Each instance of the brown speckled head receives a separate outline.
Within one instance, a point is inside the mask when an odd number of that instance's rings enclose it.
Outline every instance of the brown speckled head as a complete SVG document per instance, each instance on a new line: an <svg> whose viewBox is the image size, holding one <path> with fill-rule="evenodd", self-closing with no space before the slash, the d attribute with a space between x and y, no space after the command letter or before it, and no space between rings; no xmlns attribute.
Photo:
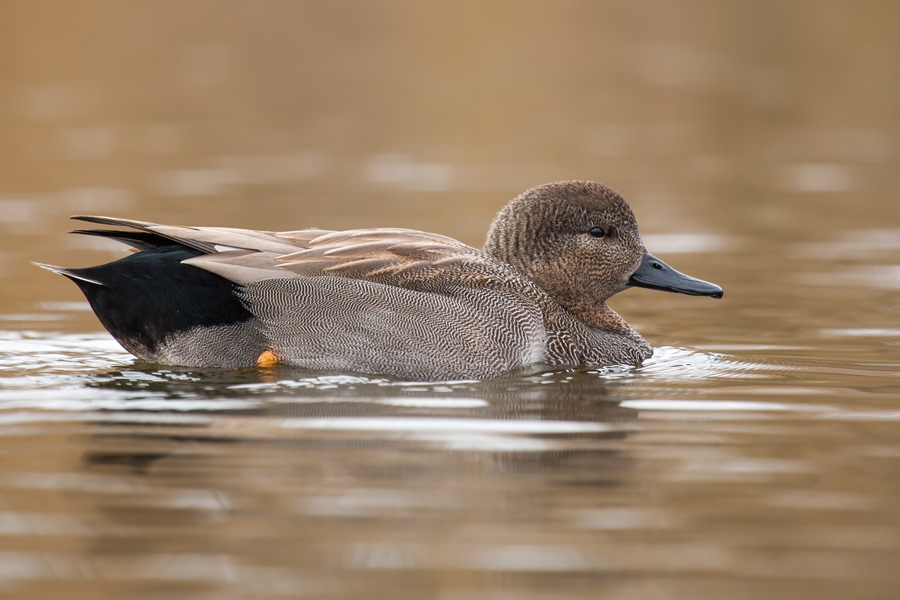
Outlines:
<svg viewBox="0 0 900 600"><path fill-rule="evenodd" d="M542 288L562 306L579 315L601 311L609 297L629 287L629 279L641 263L645 251L633 212L619 194L600 183L585 181L565 181L537 186L521 194L500 211L494 220L487 235L484 251L516 267Z"/></svg>

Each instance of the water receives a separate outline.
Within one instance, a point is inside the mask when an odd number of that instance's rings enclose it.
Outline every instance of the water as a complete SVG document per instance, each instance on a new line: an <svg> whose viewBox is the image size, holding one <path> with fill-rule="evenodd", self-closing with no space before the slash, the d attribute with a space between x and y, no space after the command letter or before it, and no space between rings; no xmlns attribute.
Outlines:
<svg viewBox="0 0 900 600"><path fill-rule="evenodd" d="M59 3L49 13L26 1L3 6L0 119L0 394L0 595L27 598L369 598L455 600L625 598L895 598L900 584L900 190L897 61L900 15L892 5L690 3L674 11L665 4L556 3L520 9L489 2L478 10L402 3L236 5L226 10L203 2L142 7ZM73 284L28 264L30 260L81 267L122 256L114 245L64 234L70 213L105 213L164 222L278 229L401 226L437 231L479 246L492 216L508 199L531 185L566 178L600 179L624 194L635 211L649 250L678 269L724 286L721 302L632 289L611 304L655 346L656 355L641 368L539 370L489 381L416 382L287 368L188 369L138 363L104 333Z"/></svg>

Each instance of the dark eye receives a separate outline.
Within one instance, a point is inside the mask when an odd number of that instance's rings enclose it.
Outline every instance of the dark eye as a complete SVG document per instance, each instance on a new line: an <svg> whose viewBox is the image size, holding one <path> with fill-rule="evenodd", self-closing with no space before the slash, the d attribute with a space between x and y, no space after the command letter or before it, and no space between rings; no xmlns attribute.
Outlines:
<svg viewBox="0 0 900 600"><path fill-rule="evenodd" d="M605 237L606 233L604 229L599 227L594 227L589 231L590 235L596 238L600 238Z"/></svg>

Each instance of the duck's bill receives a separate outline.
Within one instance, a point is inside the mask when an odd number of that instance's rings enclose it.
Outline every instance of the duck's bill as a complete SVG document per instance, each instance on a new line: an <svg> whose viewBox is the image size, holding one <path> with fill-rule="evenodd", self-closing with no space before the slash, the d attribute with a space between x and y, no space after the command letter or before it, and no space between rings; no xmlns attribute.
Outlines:
<svg viewBox="0 0 900 600"><path fill-rule="evenodd" d="M709 296L715 298L722 298L723 294L722 288L715 284L686 275L672 268L662 261L650 254L645 252L641 263L637 270L633 273L629 281L629 285L639 287L698 296Z"/></svg>

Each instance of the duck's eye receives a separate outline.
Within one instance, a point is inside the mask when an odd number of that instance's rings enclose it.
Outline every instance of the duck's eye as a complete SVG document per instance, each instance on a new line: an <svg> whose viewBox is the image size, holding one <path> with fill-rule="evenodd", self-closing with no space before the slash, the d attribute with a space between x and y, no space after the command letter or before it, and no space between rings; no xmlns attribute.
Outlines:
<svg viewBox="0 0 900 600"><path fill-rule="evenodd" d="M594 227L589 231L590 235L596 238L600 238L605 237L606 233L604 229L600 227Z"/></svg>

